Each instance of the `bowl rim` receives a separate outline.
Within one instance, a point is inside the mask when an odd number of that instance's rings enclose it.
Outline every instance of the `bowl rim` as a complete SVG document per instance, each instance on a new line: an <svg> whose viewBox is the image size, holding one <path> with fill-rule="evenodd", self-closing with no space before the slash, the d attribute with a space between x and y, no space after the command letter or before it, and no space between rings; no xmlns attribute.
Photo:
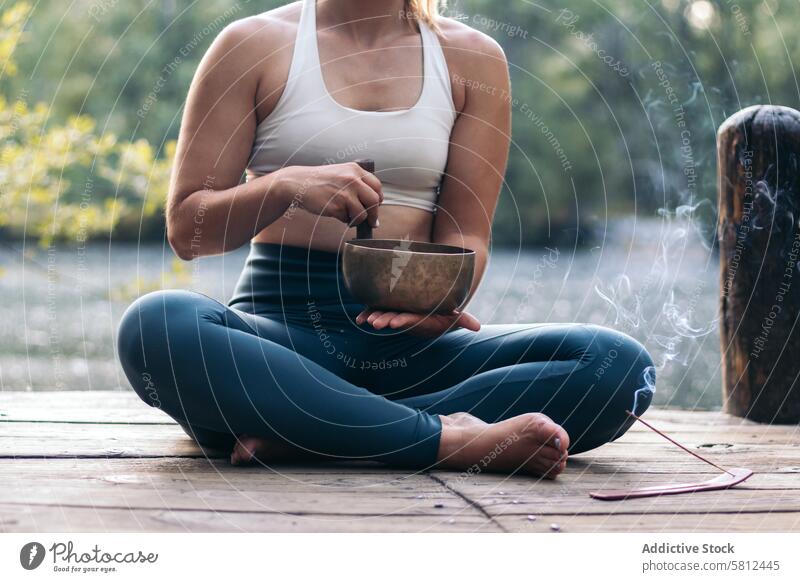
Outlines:
<svg viewBox="0 0 800 582"><path fill-rule="evenodd" d="M350 245L353 247L368 249L379 252L404 253L410 254L439 256L473 256L476 254L474 250L453 245L423 241L413 241L397 239L352 239L345 241L345 245ZM451 253L420 251L415 251L403 249L388 249L372 247L363 243L373 242L377 241L384 242L402 243L417 242L424 244L433 244L455 251Z"/></svg>

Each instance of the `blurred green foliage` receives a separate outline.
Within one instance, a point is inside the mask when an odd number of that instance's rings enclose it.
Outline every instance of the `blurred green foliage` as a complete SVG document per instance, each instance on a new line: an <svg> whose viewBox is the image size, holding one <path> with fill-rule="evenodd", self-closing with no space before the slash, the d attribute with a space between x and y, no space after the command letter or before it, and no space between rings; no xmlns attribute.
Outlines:
<svg viewBox="0 0 800 582"><path fill-rule="evenodd" d="M800 4L795 0L575 0L567 9L559 2L452 0L446 13L496 38L506 50L512 74L513 141L507 179L495 225L495 242L504 244L588 241L613 217L627 214L652 215L659 209L700 202L710 229L713 222L715 189L715 130L729 114L754 103L770 102L796 107L800 90L793 66L800 54L796 25L800 20ZM0 226L6 236L25 234L44 240L104 235L118 237L163 237L163 207L167 186L172 143L176 137L186 92L197 63L216 34L229 22L270 8L283 2L222 0L78 0L70 3L42 0L34 4L18 3L5 6L0 36Z"/></svg>
<svg viewBox="0 0 800 582"><path fill-rule="evenodd" d="M56 113L57 93L44 100L36 87L27 86L23 74L31 69L17 63L21 50L35 33L28 31L33 8L27 2L19 2L0 16L0 63L4 63L3 91L0 95L0 227L5 236L29 236L46 245L55 240L70 240L81 244L90 238L113 233L116 226L123 225L128 235L138 232L142 222L160 222L169 175L169 157L174 151L173 142L165 143L163 156L158 158L152 145L143 137L120 141L113 132L98 130L96 119L80 108Z"/></svg>

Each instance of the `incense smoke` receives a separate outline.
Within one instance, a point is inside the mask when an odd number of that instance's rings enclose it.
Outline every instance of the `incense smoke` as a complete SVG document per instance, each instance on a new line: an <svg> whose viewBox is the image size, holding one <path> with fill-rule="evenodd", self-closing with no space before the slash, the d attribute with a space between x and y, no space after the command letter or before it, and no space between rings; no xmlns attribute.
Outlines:
<svg viewBox="0 0 800 582"><path fill-rule="evenodd" d="M687 367L699 350L699 341L715 331L718 325L716 313L705 315L699 305L709 285L706 279L690 274L688 282L686 269L681 270L681 263L687 253L708 251L711 259L710 250L706 244L708 237L702 230L702 224L709 222L696 219L699 212L712 210L709 200L692 205L679 205L673 212L662 208L659 213L663 220L662 231L658 237L652 264L642 280L635 283L624 273L605 284L598 282L594 290L610 306L614 327L636 338L646 347L653 357L655 365L645 370L631 408L634 415L643 412L645 402L649 403L655 393L655 373L662 370L673 361Z"/></svg>
<svg viewBox="0 0 800 582"><path fill-rule="evenodd" d="M642 378L643 386L635 391L633 403L631 411L634 415L638 416L640 413L638 409L640 397L647 400L649 403L656 391L655 382L655 369L653 366L649 366L642 372Z"/></svg>

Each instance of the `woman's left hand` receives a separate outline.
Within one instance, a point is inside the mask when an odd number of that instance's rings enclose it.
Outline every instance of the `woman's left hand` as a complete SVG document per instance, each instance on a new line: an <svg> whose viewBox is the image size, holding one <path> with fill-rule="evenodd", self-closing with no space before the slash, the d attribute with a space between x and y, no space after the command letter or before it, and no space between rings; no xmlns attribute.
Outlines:
<svg viewBox="0 0 800 582"><path fill-rule="evenodd" d="M420 314L374 310L367 308L357 316L356 323L360 325L366 322L378 331L385 328L401 330L407 330L412 334L427 337L437 337L452 329L459 327L473 331L478 331L482 324L470 313L455 311L450 314Z"/></svg>

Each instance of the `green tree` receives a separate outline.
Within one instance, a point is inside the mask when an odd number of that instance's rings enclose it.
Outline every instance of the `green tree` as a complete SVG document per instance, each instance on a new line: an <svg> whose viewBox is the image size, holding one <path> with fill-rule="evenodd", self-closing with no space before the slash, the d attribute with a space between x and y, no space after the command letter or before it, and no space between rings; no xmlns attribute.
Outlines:
<svg viewBox="0 0 800 582"><path fill-rule="evenodd" d="M173 152L173 143L167 144L164 158L156 158L154 150L145 139L125 143L109 132L99 133L90 115L68 115L62 123L51 120L48 106L42 102L29 104L29 92L21 91L12 101L0 94L0 226L6 234L32 236L47 244L54 240L69 239L80 242L90 237L110 233L120 221L135 222L138 215L147 220L155 220L162 212L169 175L169 159ZM15 5L0 16L3 26L0 42L0 62L4 63L5 78L16 76L19 69L13 56L19 44L29 38L24 31L32 6L23 2Z"/></svg>

